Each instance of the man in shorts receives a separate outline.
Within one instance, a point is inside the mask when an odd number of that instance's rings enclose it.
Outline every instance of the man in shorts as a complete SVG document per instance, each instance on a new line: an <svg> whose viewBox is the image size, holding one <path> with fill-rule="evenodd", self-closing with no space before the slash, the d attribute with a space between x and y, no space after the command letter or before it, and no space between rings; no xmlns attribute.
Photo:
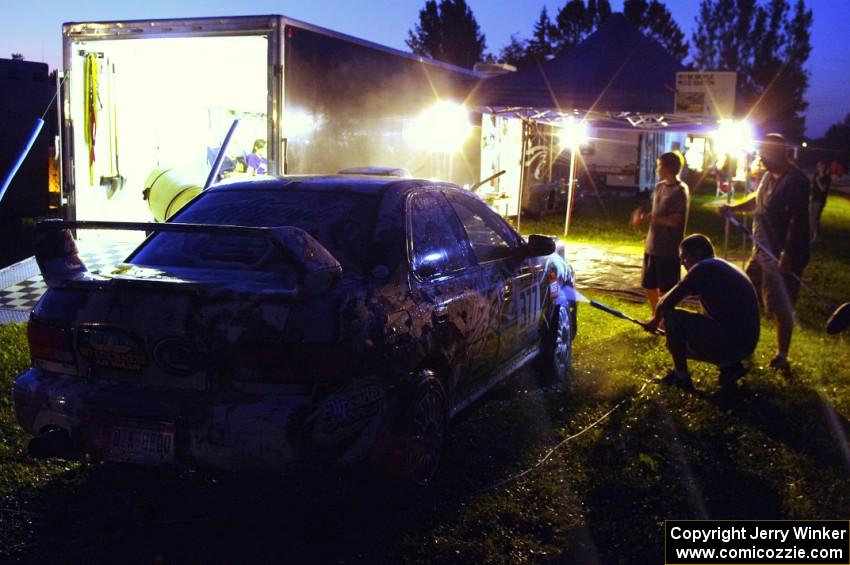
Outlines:
<svg viewBox="0 0 850 565"><path fill-rule="evenodd" d="M729 390L747 370L740 361L752 354L758 342L760 327L759 306L755 290L749 279L740 269L721 259L716 258L711 241L703 234L692 234L680 243L680 256L687 273L682 280L660 299L653 318L646 324L647 331L655 331L663 319L667 346L673 358L674 368L660 381L689 389L693 387L687 364L687 358L713 363L720 368L719 381L722 388ZM699 314L675 308L687 296L698 296L705 313Z"/></svg>
<svg viewBox="0 0 850 565"><path fill-rule="evenodd" d="M637 219L639 223L649 222L649 227L645 243L641 284L645 291L651 309L654 313L660 295L670 290L680 280L680 265L678 255L678 246L683 237L687 220L689 201L689 188L679 177L684 161L679 153L669 152L661 155L657 160L657 175L660 180L654 191L651 212L640 215Z"/></svg>
<svg viewBox="0 0 850 565"><path fill-rule="evenodd" d="M758 293L765 311L773 315L776 324L777 338L776 354L770 362L772 368L786 372L790 369L788 357L794 322L794 306L800 290L799 280L810 257L809 202L809 182L807 176L790 161L784 136L769 133L760 144L761 158L766 171L755 193L744 201L733 206L721 206L717 211L722 215L738 212L754 212L753 233L756 243L746 271ZM779 259L775 262L767 252Z"/></svg>

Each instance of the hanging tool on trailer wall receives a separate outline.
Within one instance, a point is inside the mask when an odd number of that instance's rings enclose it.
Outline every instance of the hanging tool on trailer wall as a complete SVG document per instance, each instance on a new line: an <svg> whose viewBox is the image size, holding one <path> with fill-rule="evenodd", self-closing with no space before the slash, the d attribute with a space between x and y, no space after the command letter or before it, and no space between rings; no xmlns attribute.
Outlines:
<svg viewBox="0 0 850 565"><path fill-rule="evenodd" d="M109 136L109 165L110 175L100 177L100 185L106 188L106 195L109 200L114 196L114 194L122 189L125 183L125 178L120 175L118 153L117 116L115 98L115 66L112 62L106 61L105 67L107 71L106 83L107 89L107 93Z"/></svg>
<svg viewBox="0 0 850 565"><path fill-rule="evenodd" d="M101 105L99 94L99 70L98 53L89 52L84 54L84 137L88 150L89 178L90 184L94 186L94 168L96 156L95 148L97 128L97 115Z"/></svg>

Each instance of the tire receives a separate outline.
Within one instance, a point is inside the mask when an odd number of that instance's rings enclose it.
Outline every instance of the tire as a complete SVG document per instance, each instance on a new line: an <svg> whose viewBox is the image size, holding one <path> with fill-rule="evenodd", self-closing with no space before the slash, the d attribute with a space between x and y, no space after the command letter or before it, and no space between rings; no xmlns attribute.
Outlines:
<svg viewBox="0 0 850 565"><path fill-rule="evenodd" d="M447 398L444 388L437 378L429 374L417 386L400 421L400 431L404 439L405 446L400 479L404 483L418 487L429 487L438 473L445 446L449 420Z"/></svg>
<svg viewBox="0 0 850 565"><path fill-rule="evenodd" d="M548 315L549 326L544 329L539 348L539 364L541 375L549 384L563 384L567 382L571 365L573 333L572 315L564 305L553 305L552 312Z"/></svg>

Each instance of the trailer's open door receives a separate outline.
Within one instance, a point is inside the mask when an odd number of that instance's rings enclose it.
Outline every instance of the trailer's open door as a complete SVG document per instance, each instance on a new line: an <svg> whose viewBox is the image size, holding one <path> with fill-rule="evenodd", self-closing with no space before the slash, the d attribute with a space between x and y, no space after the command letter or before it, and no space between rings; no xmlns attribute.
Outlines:
<svg viewBox="0 0 850 565"><path fill-rule="evenodd" d="M125 37L115 33L110 38L88 37L66 41L66 68L70 69L65 110L67 144L73 144L72 199L68 216L81 220L147 221L153 219L147 202L143 197L146 180L158 171L177 170L183 178L196 179L199 186L203 184L228 127L236 117L241 122L229 147L223 175L245 174L248 159L257 140L266 141L269 134L269 34L247 33L230 35L192 36L179 33L161 33L152 37Z"/></svg>

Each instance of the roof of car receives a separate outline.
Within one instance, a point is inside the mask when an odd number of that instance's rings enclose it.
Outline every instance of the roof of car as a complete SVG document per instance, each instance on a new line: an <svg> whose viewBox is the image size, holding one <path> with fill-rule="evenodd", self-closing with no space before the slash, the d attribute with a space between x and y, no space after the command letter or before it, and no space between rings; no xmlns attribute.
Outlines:
<svg viewBox="0 0 850 565"><path fill-rule="evenodd" d="M210 191L239 190L277 190L281 189L370 194L376 195L391 187L408 188L415 186L434 186L439 183L430 180L370 175L358 175L346 174L344 175L290 175L278 177L264 177L248 180L225 181L212 187ZM440 182L441 187L446 185Z"/></svg>

